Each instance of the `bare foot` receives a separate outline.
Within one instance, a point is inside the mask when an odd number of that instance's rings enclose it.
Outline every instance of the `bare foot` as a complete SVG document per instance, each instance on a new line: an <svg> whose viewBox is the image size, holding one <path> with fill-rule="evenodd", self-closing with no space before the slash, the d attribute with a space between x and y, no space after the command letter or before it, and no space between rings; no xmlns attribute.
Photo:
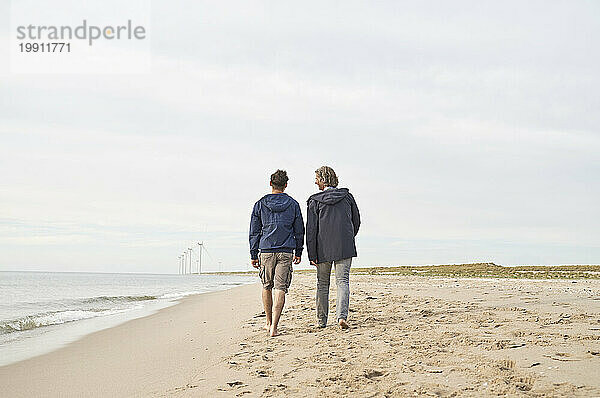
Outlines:
<svg viewBox="0 0 600 398"><path fill-rule="evenodd" d="M278 336L279 334L277 329L278 328L273 325L272 325L270 329L270 336L273 337Z"/></svg>
<svg viewBox="0 0 600 398"><path fill-rule="evenodd" d="M264 327L264 328L266 331L270 331L271 327L271 324L266 324Z"/></svg>
<svg viewBox="0 0 600 398"><path fill-rule="evenodd" d="M349 326L345 319L339 319L339 324L342 329L349 329Z"/></svg>

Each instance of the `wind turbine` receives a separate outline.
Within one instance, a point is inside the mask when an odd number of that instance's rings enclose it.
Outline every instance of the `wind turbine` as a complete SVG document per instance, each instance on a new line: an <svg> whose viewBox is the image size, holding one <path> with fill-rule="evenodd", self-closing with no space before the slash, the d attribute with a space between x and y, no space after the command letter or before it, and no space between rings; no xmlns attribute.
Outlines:
<svg viewBox="0 0 600 398"><path fill-rule="evenodd" d="M198 242L198 260L197 264L198 272L199 275L202 271L202 251L204 247L203 244L203 242Z"/></svg>

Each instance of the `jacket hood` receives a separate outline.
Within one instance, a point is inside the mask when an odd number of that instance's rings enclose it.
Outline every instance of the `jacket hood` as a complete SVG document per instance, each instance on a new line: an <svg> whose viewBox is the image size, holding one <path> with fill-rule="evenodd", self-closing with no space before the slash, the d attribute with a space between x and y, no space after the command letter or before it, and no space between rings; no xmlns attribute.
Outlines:
<svg viewBox="0 0 600 398"><path fill-rule="evenodd" d="M283 212L293 203L293 199L288 195L284 193L279 194L268 194L264 196L261 200L262 204L268 208L273 212Z"/></svg>
<svg viewBox="0 0 600 398"><path fill-rule="evenodd" d="M339 202L343 199L349 194L349 190L346 188L334 188L332 189L326 189L322 191L312 195L309 197L308 201L313 200L325 204L329 205L333 205Z"/></svg>

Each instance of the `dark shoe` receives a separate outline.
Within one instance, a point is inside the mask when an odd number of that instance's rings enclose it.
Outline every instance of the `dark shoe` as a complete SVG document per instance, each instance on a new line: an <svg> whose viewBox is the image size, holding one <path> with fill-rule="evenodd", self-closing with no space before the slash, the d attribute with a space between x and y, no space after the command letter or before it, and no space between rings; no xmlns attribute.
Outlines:
<svg viewBox="0 0 600 398"><path fill-rule="evenodd" d="M349 329L349 326L346 320L344 319L339 319L339 321L338 322L342 330L343 329Z"/></svg>

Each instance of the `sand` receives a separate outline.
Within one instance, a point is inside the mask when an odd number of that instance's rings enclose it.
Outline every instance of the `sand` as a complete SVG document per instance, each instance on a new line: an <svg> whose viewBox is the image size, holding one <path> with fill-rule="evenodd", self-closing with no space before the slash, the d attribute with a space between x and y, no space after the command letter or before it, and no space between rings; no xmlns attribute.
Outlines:
<svg viewBox="0 0 600 398"><path fill-rule="evenodd" d="M315 274L296 272L281 323L281 336L269 338L264 330L259 285L249 285L225 291L189 297L152 315L92 334L66 347L45 355L0 368L1 393L11 397L32 396L246 397L297 396L356 396L360 397L449 396L600 396L600 280L459 279L403 276L351 275L351 295L350 330L340 330L331 318L328 328L316 329L314 308ZM332 286L330 315L335 316L335 290Z"/></svg>

